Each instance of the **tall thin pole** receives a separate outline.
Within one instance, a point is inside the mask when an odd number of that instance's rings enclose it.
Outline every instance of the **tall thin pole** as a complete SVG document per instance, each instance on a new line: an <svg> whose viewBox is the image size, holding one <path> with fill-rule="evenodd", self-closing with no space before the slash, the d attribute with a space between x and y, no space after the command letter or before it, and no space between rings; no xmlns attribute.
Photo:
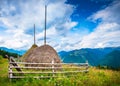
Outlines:
<svg viewBox="0 0 120 86"><path fill-rule="evenodd" d="M35 41L36 41L35 38L35 23L34 26L34 44L36 44Z"/></svg>
<svg viewBox="0 0 120 86"><path fill-rule="evenodd" d="M44 45L46 45L46 26L47 16L46 18L47 14L47 6L45 4L45 26L44 39Z"/></svg>

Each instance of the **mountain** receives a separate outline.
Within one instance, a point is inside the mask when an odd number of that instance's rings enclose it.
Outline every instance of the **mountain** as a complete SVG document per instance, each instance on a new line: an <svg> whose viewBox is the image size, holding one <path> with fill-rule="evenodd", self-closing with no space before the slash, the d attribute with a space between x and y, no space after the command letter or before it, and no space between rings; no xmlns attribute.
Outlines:
<svg viewBox="0 0 120 86"><path fill-rule="evenodd" d="M79 50L74 50L69 52L65 52L64 50L64 52L60 52L59 54L61 59L62 59L63 62L68 63L85 63L87 60L90 64L91 65L96 65L97 61L96 57L97 58L99 58L99 54L98 56L89 50L87 49L81 49Z"/></svg>
<svg viewBox="0 0 120 86"><path fill-rule="evenodd" d="M61 58L63 62L68 63L86 63L84 62L88 61L90 65L94 66L97 65L98 61L103 54L100 54L102 53L97 51L99 50L87 49L81 49L79 50L75 50L67 52L63 51L65 52L59 52L60 58Z"/></svg>
<svg viewBox="0 0 120 86"><path fill-rule="evenodd" d="M8 52L15 53L20 54L18 55L22 55L27 51L23 50L17 50L11 49L4 47L0 47L1 50L4 50Z"/></svg>
<svg viewBox="0 0 120 86"><path fill-rule="evenodd" d="M107 66L111 68L120 68L120 51L119 50L115 50L106 55L105 56L101 61L100 64L102 66Z"/></svg>
<svg viewBox="0 0 120 86"><path fill-rule="evenodd" d="M115 50L116 50L120 51L120 47L109 47L105 48L97 48L93 49L89 48L82 49L74 50L68 52L64 51L59 52L59 55L62 61L66 63L83 63L87 61L88 61L89 64L93 66L98 66L105 57L105 56Z"/></svg>

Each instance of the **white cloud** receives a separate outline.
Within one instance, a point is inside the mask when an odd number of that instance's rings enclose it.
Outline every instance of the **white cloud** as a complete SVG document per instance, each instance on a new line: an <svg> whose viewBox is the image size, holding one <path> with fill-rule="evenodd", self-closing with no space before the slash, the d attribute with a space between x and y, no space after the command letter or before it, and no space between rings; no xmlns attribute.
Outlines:
<svg viewBox="0 0 120 86"><path fill-rule="evenodd" d="M37 43L38 45L42 45L43 44L44 24L44 8L45 4L48 4L47 19L47 37L51 38L46 41L51 44L53 46L57 47L58 43L60 43L58 38L61 38L61 34L58 32L57 25L61 25L65 28L60 28L58 29L62 29L62 33L70 33L68 32L72 27L76 26L77 23L70 20L70 16L73 12L73 6L71 5L65 4L65 2L66 0L45 0L25 0L27 1L21 0L10 0L12 1L5 0L1 0L1 16L3 17L0 17L0 26L3 28L1 29L6 28L5 30L2 30L2 34L0 34L0 37L2 37L2 39L0 39L1 46L4 46L9 48L20 49L26 49L32 45L33 43L33 39L32 34L25 33L28 32L32 31L33 25L34 24L36 24L36 31ZM70 21L65 21L68 20ZM43 40L38 40L41 39ZM52 42L55 41L57 42Z"/></svg>
<svg viewBox="0 0 120 86"><path fill-rule="evenodd" d="M120 20L120 14L119 16L120 10L119 12L120 6L120 1L118 0L116 0L106 8L100 11L99 11L91 16L87 18L93 21L95 21L99 19L102 19L102 22L115 22L120 23L119 18Z"/></svg>
<svg viewBox="0 0 120 86"><path fill-rule="evenodd" d="M89 19L93 21L95 21L99 19L101 19L101 21L97 27L95 28L94 32L93 32L88 35L84 37L83 38L81 42L80 41L79 45L81 48L86 47L96 48L97 46L97 48L100 47L115 47L120 46L120 21L119 22L120 18L120 11L118 11L120 7L120 2L118 1L113 2L109 7L108 7L100 11L99 11L88 18Z"/></svg>
<svg viewBox="0 0 120 86"><path fill-rule="evenodd" d="M82 48L83 47L93 47L91 48L102 47L119 46L120 40L119 42L120 36L119 37L120 31L120 29L119 31L120 25L116 25L111 27L111 25L115 25L111 23L110 25L110 23L108 24L104 23L106 24L100 24L95 31L88 35L84 37L80 44ZM109 44L109 43L113 43L114 44ZM104 28L103 29L103 30L100 29Z"/></svg>

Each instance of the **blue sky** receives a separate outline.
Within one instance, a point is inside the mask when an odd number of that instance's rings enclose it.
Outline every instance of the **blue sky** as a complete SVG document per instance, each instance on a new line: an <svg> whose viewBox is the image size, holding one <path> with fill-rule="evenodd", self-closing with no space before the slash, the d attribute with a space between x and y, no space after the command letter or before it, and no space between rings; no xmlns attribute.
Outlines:
<svg viewBox="0 0 120 86"><path fill-rule="evenodd" d="M44 6L47 5L47 44L51 45L53 47L58 51L62 51L63 50L67 51L76 49L85 48L98 48L111 47L115 47L120 46L120 10L119 12L120 6L120 1L118 0L0 0L0 47L4 47L11 48L19 50L26 50L30 48L32 46L33 42L33 31L34 23L36 26L36 44L40 46L44 44L43 38L44 34Z"/></svg>

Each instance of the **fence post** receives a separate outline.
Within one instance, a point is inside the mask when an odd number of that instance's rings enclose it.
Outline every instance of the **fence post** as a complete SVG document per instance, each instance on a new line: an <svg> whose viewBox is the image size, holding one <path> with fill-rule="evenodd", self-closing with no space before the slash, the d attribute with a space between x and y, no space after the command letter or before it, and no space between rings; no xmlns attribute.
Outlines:
<svg viewBox="0 0 120 86"><path fill-rule="evenodd" d="M54 59L52 59L52 66L53 78L54 76L54 71L55 73L54 66Z"/></svg>
<svg viewBox="0 0 120 86"><path fill-rule="evenodd" d="M86 62L87 66L86 67L86 72L90 71L89 70L89 68L88 59Z"/></svg>
<svg viewBox="0 0 120 86"><path fill-rule="evenodd" d="M12 77L13 79L12 68L11 65L12 67L11 62L11 57L9 57L9 76L10 80Z"/></svg>

